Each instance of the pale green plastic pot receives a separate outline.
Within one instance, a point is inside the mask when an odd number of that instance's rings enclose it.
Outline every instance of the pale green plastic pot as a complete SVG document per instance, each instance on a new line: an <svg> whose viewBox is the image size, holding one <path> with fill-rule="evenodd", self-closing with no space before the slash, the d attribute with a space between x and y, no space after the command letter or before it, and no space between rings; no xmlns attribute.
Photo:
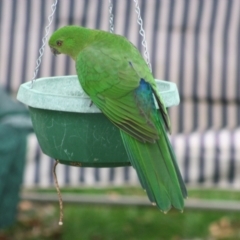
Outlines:
<svg viewBox="0 0 240 240"><path fill-rule="evenodd" d="M18 92L17 99L29 107L33 127L42 150L46 154L51 157L60 161L60 163L77 166L88 167L107 167L128 166L130 163L121 139L119 129L112 124L101 112L95 105L91 105L91 99L85 94L80 85L77 76L73 76L68 76L52 77L37 79L31 88L31 82L27 82L21 85ZM176 84L169 82L160 80L156 80L158 88L166 107L178 105L180 101Z"/></svg>

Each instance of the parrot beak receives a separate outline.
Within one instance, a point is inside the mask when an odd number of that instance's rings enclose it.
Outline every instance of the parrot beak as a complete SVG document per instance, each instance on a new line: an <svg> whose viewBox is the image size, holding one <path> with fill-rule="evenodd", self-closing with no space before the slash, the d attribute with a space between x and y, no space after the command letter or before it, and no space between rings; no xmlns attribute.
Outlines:
<svg viewBox="0 0 240 240"><path fill-rule="evenodd" d="M54 48L52 47L51 46L51 51L55 56L60 54L60 52Z"/></svg>

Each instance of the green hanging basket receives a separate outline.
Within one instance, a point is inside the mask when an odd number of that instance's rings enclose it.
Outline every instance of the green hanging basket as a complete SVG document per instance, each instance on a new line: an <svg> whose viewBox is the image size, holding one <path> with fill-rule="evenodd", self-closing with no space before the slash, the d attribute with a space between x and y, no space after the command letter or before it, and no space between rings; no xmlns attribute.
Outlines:
<svg viewBox="0 0 240 240"><path fill-rule="evenodd" d="M42 78L35 81L31 89L31 81L21 85L18 92L17 99L28 106L30 111L33 127L42 150L47 155L57 160L61 163L75 166L90 167L105 167L130 166L129 160L121 139L119 129L112 124L101 112L95 105L91 105L91 99L85 94L80 85L77 76L66 76ZM179 96L177 88L175 84L166 81L156 80L158 89L167 108L179 104Z"/></svg>

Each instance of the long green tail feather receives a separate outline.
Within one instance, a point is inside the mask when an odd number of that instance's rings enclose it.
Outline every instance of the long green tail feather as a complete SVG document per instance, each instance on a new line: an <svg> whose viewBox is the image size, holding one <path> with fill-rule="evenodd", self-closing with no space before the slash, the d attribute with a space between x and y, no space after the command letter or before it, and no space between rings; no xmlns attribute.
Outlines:
<svg viewBox="0 0 240 240"><path fill-rule="evenodd" d="M126 150L128 153L131 163L136 170L141 184L146 191L151 202L156 204L164 213L171 209L172 206L182 211L184 206L183 198L187 197L187 192L179 170L176 162L175 155L173 151L164 128L163 120L160 115L160 119L161 124L158 124L158 129L160 137L161 136L159 140L152 144L150 143L144 143L139 141L135 139L131 136L123 131L121 131L121 134Z"/></svg>
<svg viewBox="0 0 240 240"><path fill-rule="evenodd" d="M165 134L165 138L168 143L169 151L170 152L172 161L174 165L175 169L178 179L181 189L182 193L184 198L187 198L188 195L186 187L181 175L179 168L177 163L175 154L173 150L170 142L168 137L167 136L166 132Z"/></svg>

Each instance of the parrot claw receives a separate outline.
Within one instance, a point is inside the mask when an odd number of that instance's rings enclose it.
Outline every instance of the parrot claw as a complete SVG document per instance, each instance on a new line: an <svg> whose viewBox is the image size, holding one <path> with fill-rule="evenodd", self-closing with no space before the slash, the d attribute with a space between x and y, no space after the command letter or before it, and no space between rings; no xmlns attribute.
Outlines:
<svg viewBox="0 0 240 240"><path fill-rule="evenodd" d="M91 101L89 105L90 108L93 104L93 101Z"/></svg>

